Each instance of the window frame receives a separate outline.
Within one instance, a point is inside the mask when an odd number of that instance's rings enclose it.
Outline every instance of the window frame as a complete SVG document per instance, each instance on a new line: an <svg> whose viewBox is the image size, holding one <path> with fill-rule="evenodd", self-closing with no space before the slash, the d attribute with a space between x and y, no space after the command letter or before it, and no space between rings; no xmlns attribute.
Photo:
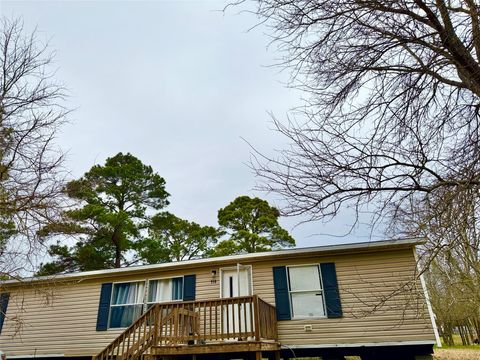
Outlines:
<svg viewBox="0 0 480 360"><path fill-rule="evenodd" d="M289 302L290 308L291 320L319 319L323 319L328 318L326 308L326 304L325 293L322 274L321 267L319 263L311 263L307 264L302 264L292 265L286 266L287 277L288 293ZM294 314L293 304L292 293L319 293L320 291L321 295L323 308L323 315L309 316L299 316ZM290 268L297 268L300 267L316 267L318 271L320 289L316 290L291 290L290 272Z"/></svg>
<svg viewBox="0 0 480 360"><path fill-rule="evenodd" d="M178 276L170 276L154 278L149 278L137 280L118 281L112 282L112 290L110 296L109 310L108 314L107 329L110 330L120 329L124 329L128 328L131 324L127 326L123 327L110 327L111 319L112 307L131 306L142 305L142 310L141 314L145 313L148 309L148 305L153 304L160 303L179 302L183 302L183 293L184 275L180 275ZM163 280L169 279L171 280L175 278L182 278L182 299L177 300L173 300L165 302L148 302L149 291L149 287L150 281ZM143 283L144 287L142 299L141 303L115 304L113 304L113 300L115 285L120 284L125 284L128 283Z"/></svg>
<svg viewBox="0 0 480 360"><path fill-rule="evenodd" d="M112 327L110 326L111 322L111 319L112 307L131 306L142 305L142 309L141 314L143 314L145 310L145 295L147 290L146 286L147 284L147 280L145 279L143 280L136 280L120 281L112 282L112 289L110 297L109 312L108 316L107 329L124 329L128 328L131 324L127 326L123 327ZM142 300L142 303L115 304L113 304L113 298L115 290L115 285L120 284L125 284L128 283L142 283L144 284L144 288Z"/></svg>
<svg viewBox="0 0 480 360"><path fill-rule="evenodd" d="M219 299L223 299L223 275L224 271L226 271L237 270L237 266L233 265L235 266L228 266L219 268ZM254 291L253 270L253 265L243 265L242 264L243 268L247 269L248 273L249 286L250 294L254 295Z"/></svg>
<svg viewBox="0 0 480 360"><path fill-rule="evenodd" d="M184 282L184 275L179 275L181 276L174 276L146 279L146 286L144 302L144 311L148 310L148 305L159 303L182 302L183 300L183 296L184 288L183 290ZM148 301L149 297L150 285L150 281L167 280L167 279L172 280L175 278L182 278L182 299L174 300L159 302L158 301L154 302L150 302Z"/></svg>

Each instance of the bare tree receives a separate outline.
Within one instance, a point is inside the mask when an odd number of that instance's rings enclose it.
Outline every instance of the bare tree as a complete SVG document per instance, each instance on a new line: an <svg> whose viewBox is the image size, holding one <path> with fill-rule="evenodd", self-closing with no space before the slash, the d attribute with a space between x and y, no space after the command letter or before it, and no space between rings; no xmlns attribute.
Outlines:
<svg viewBox="0 0 480 360"><path fill-rule="evenodd" d="M49 222L55 215L61 204L63 180L62 175L62 167L63 153L53 144L59 127L65 122L67 111L62 104L64 97L64 89L52 80L53 74L51 70L53 55L38 39L35 32L29 35L24 33L23 24L20 20L11 21L1 17L0 22L0 275L5 278L19 275L31 270L32 258L38 251L39 242L36 233L39 228Z"/></svg>
<svg viewBox="0 0 480 360"><path fill-rule="evenodd" d="M479 313L469 309L478 309L479 269L478 221L480 200L480 5L475 0L296 0L257 0L258 7L256 12L271 29L273 41L284 56L279 65L291 70L291 85L305 91L307 99L305 106L295 109L286 123L274 118L276 129L288 139L290 146L270 158L255 151L252 166L263 182L262 189L280 194L287 201L283 210L286 215L303 215L312 220L328 220L338 215L341 208L352 207L357 217L352 226L368 212L373 230L379 221L394 235L422 236L428 240L420 260L420 275L431 265L428 282L435 295L443 290L432 285L440 278L439 286L451 286L448 299L454 299L453 292L468 294L469 304L460 304L464 310L468 308L468 321L478 324ZM434 307L439 311L452 305L434 296ZM444 317L445 323L453 324L450 318Z"/></svg>
<svg viewBox="0 0 480 360"><path fill-rule="evenodd" d="M312 1L258 0L257 12L272 29L273 41L285 55L281 64L292 70L292 84L306 91L308 100L304 107L295 110L287 124L275 120L276 129L290 141L290 147L269 158L257 153L253 162L257 174L265 180L263 189L281 194L288 201L284 211L288 215L307 215L313 220L332 218L343 206L352 206L358 211L372 211L372 222L398 216L400 211L405 211L446 189L452 192L461 192L479 188L480 182L479 164L480 50L479 4L472 0L447 1L443 0L341 0L337 1L321 0Z"/></svg>
<svg viewBox="0 0 480 360"><path fill-rule="evenodd" d="M458 329L464 345L470 345L473 340L480 337L480 227L479 217L480 202L475 188L459 192L444 189L439 191L436 198L431 197L426 201L414 207L415 211L401 213L401 222L404 232L413 236L418 236L428 239L427 243L421 248L420 261L425 271L426 282L430 295L432 305L445 342L449 345L453 345L453 335L454 329Z"/></svg>

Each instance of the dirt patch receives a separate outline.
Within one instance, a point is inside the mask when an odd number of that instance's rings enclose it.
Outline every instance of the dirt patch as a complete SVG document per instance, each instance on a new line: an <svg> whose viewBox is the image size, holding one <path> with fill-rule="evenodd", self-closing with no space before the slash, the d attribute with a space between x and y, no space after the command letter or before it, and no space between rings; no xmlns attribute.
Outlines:
<svg viewBox="0 0 480 360"><path fill-rule="evenodd" d="M480 360L480 351L476 350L460 349L435 349L434 359L437 360Z"/></svg>

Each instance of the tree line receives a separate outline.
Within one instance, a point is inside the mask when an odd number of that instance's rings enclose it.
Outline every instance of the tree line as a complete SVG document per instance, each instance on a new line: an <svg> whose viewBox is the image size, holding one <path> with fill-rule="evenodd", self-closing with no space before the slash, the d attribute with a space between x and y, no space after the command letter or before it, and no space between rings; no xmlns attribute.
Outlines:
<svg viewBox="0 0 480 360"><path fill-rule="evenodd" d="M103 165L95 165L80 178L68 181L63 151L54 144L59 131L68 118L69 111L66 105L66 89L54 80L53 53L37 36L37 32L27 33L21 20L12 20L2 17L0 24L0 279L21 277L27 274L48 275L67 272L114 268L136 264L155 263L269 250L294 245L296 241L277 223L281 212L262 199L240 196L218 212L218 226L204 226L177 216L167 211L170 196L166 189L166 181L150 167L132 155L120 153L107 159ZM38 266L46 247L51 259Z"/></svg>
<svg viewBox="0 0 480 360"><path fill-rule="evenodd" d="M105 160L105 165L95 165L79 179L68 182L65 187L65 192L72 205L61 214L59 219L41 228L38 233L40 240L44 241L50 238L60 238L57 244L49 246L49 255L55 260L41 265L37 275L50 275L60 273L124 267L136 264L149 264L244 253L266 251L283 247L295 246L295 240L278 223L279 211L258 197L240 196L218 211L218 227L204 226L188 220L182 219L164 209L169 203L169 195L165 188L166 184L165 180L137 158L130 154L120 153ZM75 243L71 246L65 244L65 237L71 238Z"/></svg>

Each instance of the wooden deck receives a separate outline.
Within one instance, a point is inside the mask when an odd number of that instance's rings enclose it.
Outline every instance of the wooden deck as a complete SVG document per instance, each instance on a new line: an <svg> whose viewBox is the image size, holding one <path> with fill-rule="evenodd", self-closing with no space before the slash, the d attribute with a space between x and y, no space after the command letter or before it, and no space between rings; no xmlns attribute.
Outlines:
<svg viewBox="0 0 480 360"><path fill-rule="evenodd" d="M198 345L187 345L165 346L158 347L154 346L151 348L150 355L172 356L173 355L192 355L209 354L230 353L253 352L265 352L280 351L280 346L278 342L255 341L245 341L243 342L228 342Z"/></svg>
<svg viewBox="0 0 480 360"><path fill-rule="evenodd" d="M150 359L159 359L166 356L196 355L212 353L240 353L247 352L259 354L263 351L273 352L279 350L275 307L265 302L256 295L248 296L200 301L161 303L154 304L137 320L100 353L92 358L95 360L136 360L143 356Z"/></svg>

